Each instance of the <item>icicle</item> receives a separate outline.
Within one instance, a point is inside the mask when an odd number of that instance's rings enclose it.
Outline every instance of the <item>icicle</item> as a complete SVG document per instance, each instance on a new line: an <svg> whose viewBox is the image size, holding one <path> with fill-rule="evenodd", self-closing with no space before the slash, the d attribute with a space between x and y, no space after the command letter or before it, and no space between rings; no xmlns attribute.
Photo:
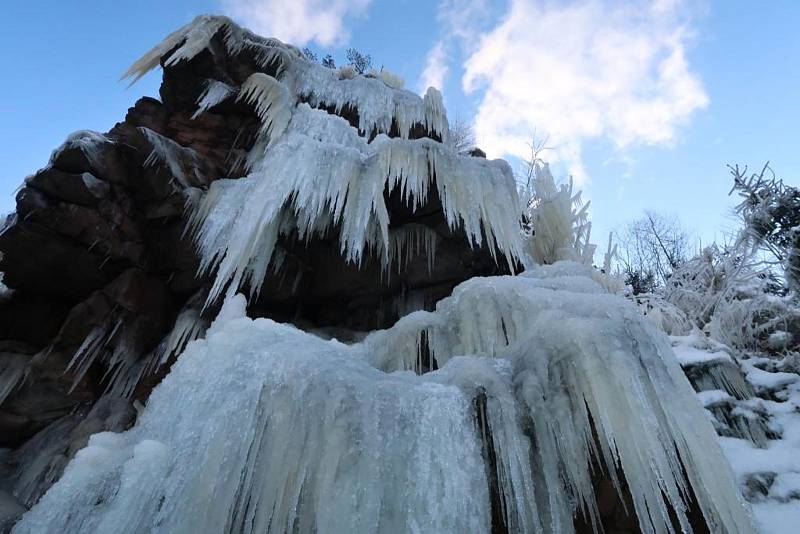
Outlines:
<svg viewBox="0 0 800 534"><path fill-rule="evenodd" d="M389 236L388 261L384 268L388 275L394 266L398 272L404 272L412 259L420 255L426 258L429 275L433 271L438 237L435 231L426 226L417 224L407 224L395 229L390 229Z"/></svg>
<svg viewBox="0 0 800 534"><path fill-rule="evenodd" d="M208 79L205 83L205 88L198 99L197 103L198 108L191 118L195 119L200 115L209 109L219 104L224 101L237 91L235 88L221 81Z"/></svg>
<svg viewBox="0 0 800 534"><path fill-rule="evenodd" d="M197 17L189 23L168 35L163 41L154 47L133 64L123 75L122 79L131 78L131 84L133 84L148 72L158 66L163 58L165 66L171 66L185 60L189 60L208 47L211 40L218 31L236 26L226 17L202 15Z"/></svg>
<svg viewBox="0 0 800 534"><path fill-rule="evenodd" d="M359 351L264 319L254 321L238 316L216 321L206 338L190 345L152 396L136 427L122 434L95 434L36 508L16 526L17 533L58 531L70 534L89 531L105 534L129 527L148 532L258 532L313 531L319 524L332 533L369 532L487 532L490 527L487 487L470 397L459 387L440 380L407 374L385 375L355 357ZM186 391L192 391L192 402L186 403ZM208 431L195 431L201 422Z"/></svg>
<svg viewBox="0 0 800 534"><path fill-rule="evenodd" d="M531 445L529 438L521 430L519 422L522 415L517 408L517 403L513 393L514 389L511 363L506 360L491 360L486 358L461 356L452 359L445 368L431 375L430 379L457 385L473 399L483 393L486 397L486 407L485 420L481 421L484 446L488 445L485 435L490 432L496 466L491 466L486 457L487 467L495 469L503 508L502 513L508 532L529 533L547 532L541 520L542 509L537 505L530 459Z"/></svg>
<svg viewBox="0 0 800 534"><path fill-rule="evenodd" d="M261 121L262 125L261 131L269 136L271 144L282 135L292 115L293 100L284 85L271 76L261 73L253 73L242 85L237 100L241 100L254 105Z"/></svg>
<svg viewBox="0 0 800 534"><path fill-rule="evenodd" d="M146 127L139 127L138 129L152 146L152 150L144 162L144 166L154 166L161 162L168 168L170 173L184 188L207 184L210 178L205 176L202 170L201 159L193 149L182 146L174 141L155 132ZM184 169L184 162L188 162L188 169Z"/></svg>
<svg viewBox="0 0 800 534"><path fill-rule="evenodd" d="M207 328L206 321L201 318L201 309L196 307L185 307L177 317L172 330L157 351L159 355L155 368L159 367L167 362L171 357L176 356L183 351L188 343L202 336Z"/></svg>
<svg viewBox="0 0 800 534"><path fill-rule="evenodd" d="M423 101L425 109L425 125L428 130L439 133L443 143L447 143L449 135L449 127L441 93L435 87L429 87L426 92Z"/></svg>
<svg viewBox="0 0 800 534"><path fill-rule="evenodd" d="M24 381L28 371L28 364L30 357L23 355L16 355L8 354L1 357L0 362L0 406L4 402L7 397Z"/></svg>
<svg viewBox="0 0 800 534"><path fill-rule="evenodd" d="M88 130L80 130L69 134L63 144L52 153L50 157L50 165L64 150L78 149L83 152L90 165L96 166L100 163L98 159L100 146L115 143L104 135L94 131Z"/></svg>
<svg viewBox="0 0 800 534"><path fill-rule="evenodd" d="M424 311L414 311L400 318L391 329L371 332L364 340L364 344L371 349L364 354L368 362L374 367L386 372L409 370L419 371L421 367L420 363L423 339L429 336L437 319L433 313ZM435 356L431 354L431 360Z"/></svg>
<svg viewBox="0 0 800 534"><path fill-rule="evenodd" d="M591 292L575 292L578 287L570 278L556 285L557 278L534 276L468 281L455 289L452 296L438 303L436 315L442 318L432 329L436 359L440 366L457 354L481 354L509 358L514 364L515 383L535 423L537 449L547 500L539 503L540 510L549 510L549 532L570 532L573 502L582 503L592 516L593 497L587 468L594 454L593 427L599 440L599 460L608 466L620 465L628 482L642 532L673 532L669 509L675 510L683 528L689 531L686 515L687 483L693 488L709 525L726 532L750 531L730 470L719 450L713 430L698 404L664 337L656 334L622 299L606 294L598 285ZM566 483L566 495L556 490L563 479ZM631 433L630 428L649 428L648 433ZM563 266L556 263L557 272L563 272Z"/></svg>
<svg viewBox="0 0 800 534"><path fill-rule="evenodd" d="M202 273L217 268L217 275L208 302L215 300L229 284L235 288L252 281L251 291L257 293L272 257L274 247L283 226L293 229L302 240L327 231L331 224L341 223L340 246L345 260L359 264L366 249L377 250L385 267L389 261L389 221L383 191L398 188L407 205L417 210L427 198L434 177L447 221L452 229L463 228L472 244L485 245L494 257L499 250L513 270L513 260L522 254L517 214L507 206L518 206L515 186L510 168L505 162L460 157L441 144L429 139L409 140L393 139L380 135L369 145L342 119L301 104L297 108L283 136L267 149L248 177L237 180L216 180L190 218L190 232L198 244Z"/></svg>
<svg viewBox="0 0 800 534"><path fill-rule="evenodd" d="M73 382L69 391L72 392L84 377L86 373L92 365L98 358L102 357L107 345L114 336L119 328L122 324L122 320L109 317L106 322L93 328L76 351L64 372L74 372Z"/></svg>
<svg viewBox="0 0 800 534"><path fill-rule="evenodd" d="M73 373L73 382L70 391L74 390L91 367L101 361L106 371L100 380L106 384L105 393L122 398L130 398L142 378L157 369L163 353L156 351L146 355L139 343L141 337L141 330L148 327L139 317L130 315L123 311L115 311L101 324L92 329L74 354L65 371ZM189 331L183 331L184 337L194 334L195 330L182 323Z"/></svg>

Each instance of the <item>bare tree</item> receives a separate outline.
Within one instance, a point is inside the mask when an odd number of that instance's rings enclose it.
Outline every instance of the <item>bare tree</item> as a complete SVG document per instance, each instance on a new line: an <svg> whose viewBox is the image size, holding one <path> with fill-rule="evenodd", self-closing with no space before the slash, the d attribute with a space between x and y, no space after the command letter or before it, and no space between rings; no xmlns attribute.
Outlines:
<svg viewBox="0 0 800 534"><path fill-rule="evenodd" d="M617 233L619 248L617 256L621 269L629 280L639 282L642 289L651 290L656 286L665 284L674 270L690 257L690 236L683 228L677 218L647 211L643 216L629 223L623 231Z"/></svg>
<svg viewBox="0 0 800 534"><path fill-rule="evenodd" d="M458 154L467 154L476 148L476 140L474 130L471 123L457 116L449 126L449 144Z"/></svg>
<svg viewBox="0 0 800 534"><path fill-rule="evenodd" d="M308 47L304 47L302 51L303 55L309 60L314 62L318 62L318 57L316 53Z"/></svg>
<svg viewBox="0 0 800 534"><path fill-rule="evenodd" d="M549 135L542 137L538 136L535 128L529 144L530 151L530 155L529 159L524 160L525 166L525 174L526 188L530 189L536 174L536 168L545 164L544 153L553 149L548 145L549 139Z"/></svg>
<svg viewBox="0 0 800 534"><path fill-rule="evenodd" d="M326 54L326 56L321 60L322 65L328 68L332 69L336 68L335 60L331 54Z"/></svg>
<svg viewBox="0 0 800 534"><path fill-rule="evenodd" d="M348 48L346 52L346 56L349 63L355 69L357 73L363 75L372 67L372 60L371 55L365 54L354 48Z"/></svg>

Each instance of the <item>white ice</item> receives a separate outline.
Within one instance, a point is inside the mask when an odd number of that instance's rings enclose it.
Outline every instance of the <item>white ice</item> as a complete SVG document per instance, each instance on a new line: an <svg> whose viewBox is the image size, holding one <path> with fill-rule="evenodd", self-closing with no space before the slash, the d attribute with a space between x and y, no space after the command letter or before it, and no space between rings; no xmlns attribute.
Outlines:
<svg viewBox="0 0 800 534"><path fill-rule="evenodd" d="M324 528L328 532L489 532L491 515L486 469L495 469L506 523L516 532L571 533L573 515L582 510L591 517L595 509L589 466L593 457L622 468L643 532L674 532L668 509L682 519L690 486L713 532L752 532L749 519L712 429L671 351L668 343L625 299L605 293L581 265L560 263L517 276L474 279L462 284L432 312L415 312L387 331L377 332L352 346L324 340L290 326L244 316L245 299L230 297L204 340L192 341L151 397L136 427L123 434L96 434L66 469L63 477L22 520L13 532L278 532ZM408 371L383 372L376 367L408 369L420 332L427 331L440 370L419 376ZM485 450L491 440L497 460L493 467L485 462ZM486 400L486 410L475 409L482 395Z"/></svg>

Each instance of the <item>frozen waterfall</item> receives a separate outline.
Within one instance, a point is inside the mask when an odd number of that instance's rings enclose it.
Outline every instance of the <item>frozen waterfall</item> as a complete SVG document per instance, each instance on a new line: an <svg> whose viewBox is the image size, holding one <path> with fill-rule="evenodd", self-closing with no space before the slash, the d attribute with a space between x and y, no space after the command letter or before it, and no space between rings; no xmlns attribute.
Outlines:
<svg viewBox="0 0 800 534"><path fill-rule="evenodd" d="M567 260L512 276L474 277L460 284L431 311L416 311L352 344L322 338L289 325L245 316L246 299L234 293L248 286L253 297L284 258L279 241L334 237L342 258L358 266L367 254L379 259L385 279L406 268L409 257L424 255L431 272L439 239L433 227L415 222L392 225L386 198L395 191L411 213L434 197L441 206L442 228L471 247L486 247L495 263L512 273L525 259L519 197L509 164L456 154L445 142L450 133L440 94L432 88L422 97L401 89L388 77L346 75L308 60L295 47L253 35L223 17L202 16L169 36L129 69L135 79L160 63L169 68L214 47L253 52L258 69L237 87L219 80L206 81L195 117L230 99L251 107L262 124L252 149L240 159L248 176L216 179L190 208L187 236L196 243L202 271L213 275L206 305L225 299L216 321L206 330L198 308L186 308L154 362L182 351L169 373L153 391L136 425L125 433L96 433L65 469L63 476L13 529L15 534L226 533L453 533L498 531L559 534L574 532L576 517L600 532L602 525L594 479L604 471L615 497L630 502L640 530L647 534L691 532L698 520L713 533L753 533L751 521L711 425L665 338L626 300L611 293L591 267ZM532 248L535 259L592 259L587 226L570 187L557 190L553 181L551 197L532 217L538 233ZM192 181L171 155L183 148L146 132L155 148L147 162L174 167L175 175ZM76 363L88 367L99 351L101 333L91 338Z"/></svg>
<svg viewBox="0 0 800 534"><path fill-rule="evenodd" d="M619 467L631 494L642 532L692 531L685 514L692 493L712 532L752 532L752 527L714 433L670 349L668 340L622 298L607 294L580 264L560 263L516 276L473 279L463 284L433 312L417 312L356 344L347 345L262 318L253 320L245 317L243 296L230 297L204 339L192 341L152 395L137 425L124 434L97 433L67 468L63 477L17 525L14 533L229 532L490 532L493 501L511 532L560 533L572 531L574 514L596 515L590 468L592 460ZM421 333L426 331L440 370L421 375L401 370L386 373L375 367L403 369L416 357ZM493 500L489 479L498 481Z"/></svg>

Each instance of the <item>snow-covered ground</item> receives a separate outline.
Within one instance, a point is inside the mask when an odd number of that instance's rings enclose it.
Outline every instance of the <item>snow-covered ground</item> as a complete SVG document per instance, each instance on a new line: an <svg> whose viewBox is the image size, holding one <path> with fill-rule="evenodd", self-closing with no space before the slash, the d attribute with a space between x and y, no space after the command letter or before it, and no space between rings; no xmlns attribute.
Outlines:
<svg viewBox="0 0 800 534"><path fill-rule="evenodd" d="M763 534L794 534L800 531L800 376L794 373L779 371L781 360L753 355L734 358L727 347L712 342L696 334L688 336L672 336L673 348L679 361L696 384L711 388L699 392L698 397L720 433L720 443L735 472L740 489L751 505L755 521ZM740 384L736 384L734 366L739 367L746 384L743 392Z"/></svg>

